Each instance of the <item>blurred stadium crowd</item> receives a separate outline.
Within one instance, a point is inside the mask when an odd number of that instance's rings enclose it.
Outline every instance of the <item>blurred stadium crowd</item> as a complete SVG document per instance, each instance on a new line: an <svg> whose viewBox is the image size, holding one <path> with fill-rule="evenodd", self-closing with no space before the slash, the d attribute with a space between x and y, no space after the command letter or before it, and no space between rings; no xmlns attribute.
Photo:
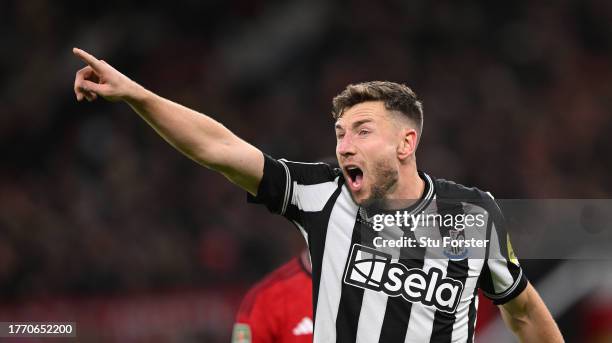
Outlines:
<svg viewBox="0 0 612 343"><path fill-rule="evenodd" d="M242 137L275 157L311 161L333 155L335 144L330 113L331 98L349 83L377 79L405 82L425 101L425 130L418 157L420 168L434 175L492 191L499 198L605 198L611 194L612 146L612 2L602 0L541 2L369 1L213 1L151 2L94 1L89 3L30 0L5 2L0 18L0 36L4 46L0 55L0 130L2 165L0 172L0 292L4 304L17 304L35 297L94 296L182 289L243 289L301 249L301 237L289 224L245 203L245 194L215 174L197 166L175 152L124 105L104 103L76 104L71 85L80 62L71 56L71 46L79 46L104 59L146 87L166 97L213 116ZM526 271L537 278L538 268ZM228 341L229 331L219 340Z"/></svg>

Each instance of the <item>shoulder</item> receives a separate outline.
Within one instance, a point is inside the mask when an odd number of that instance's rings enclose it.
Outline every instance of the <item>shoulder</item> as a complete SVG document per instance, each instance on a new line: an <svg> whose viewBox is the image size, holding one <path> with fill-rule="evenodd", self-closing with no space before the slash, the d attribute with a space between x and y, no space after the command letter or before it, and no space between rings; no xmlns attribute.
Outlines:
<svg viewBox="0 0 612 343"><path fill-rule="evenodd" d="M340 169L328 163L318 162L313 163L292 161L285 159L279 159L278 162L285 167L292 177L295 178L298 183L306 185L332 181L338 177L342 177L342 173Z"/></svg>
<svg viewBox="0 0 612 343"><path fill-rule="evenodd" d="M467 204L477 206L496 216L501 215L501 211L494 197L491 192L482 190L476 187L472 187L457 183L453 181L432 177L436 195L437 201Z"/></svg>
<svg viewBox="0 0 612 343"><path fill-rule="evenodd" d="M484 191L476 187L472 187L457 183L453 181L448 180L439 178L432 178L435 189L437 197L445 199L459 199L468 201L471 200L478 200L483 199L492 200L493 198L490 192Z"/></svg>
<svg viewBox="0 0 612 343"><path fill-rule="evenodd" d="M453 181L442 179L434 178L432 177L437 196L441 198L448 199L462 199L469 200L488 199L492 199L493 197L490 192L484 191L476 187L469 187Z"/></svg>

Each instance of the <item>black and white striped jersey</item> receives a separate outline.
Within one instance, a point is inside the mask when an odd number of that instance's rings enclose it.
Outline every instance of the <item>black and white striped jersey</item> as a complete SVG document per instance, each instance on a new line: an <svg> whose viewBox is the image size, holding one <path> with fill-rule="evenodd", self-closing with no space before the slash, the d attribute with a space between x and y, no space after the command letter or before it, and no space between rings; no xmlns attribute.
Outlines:
<svg viewBox="0 0 612 343"><path fill-rule="evenodd" d="M423 196L407 210L412 214L453 215L479 215L484 223L483 229L460 230L441 221L433 227L416 223L408 227L392 226L379 230L373 229L372 220L377 212L362 208L353 201L340 170L323 163L305 163L277 160L265 155L264 173L256 197L248 196L250 202L265 204L270 211L284 216L297 226L308 244L312 263L314 319L314 343L341 342L473 342L479 289L497 304L503 304L520 294L527 285L527 280L512 250L501 212L490 195L475 188L468 188L446 180L434 179L424 173L419 173L426 185ZM486 247L437 247L426 245L380 247L381 241L468 240L473 238L488 240Z"/></svg>

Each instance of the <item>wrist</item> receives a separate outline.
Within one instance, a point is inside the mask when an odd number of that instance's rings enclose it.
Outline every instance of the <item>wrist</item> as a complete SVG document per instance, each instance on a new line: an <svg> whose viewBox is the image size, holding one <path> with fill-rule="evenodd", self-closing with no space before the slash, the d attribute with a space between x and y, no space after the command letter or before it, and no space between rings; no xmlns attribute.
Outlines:
<svg viewBox="0 0 612 343"><path fill-rule="evenodd" d="M127 91L122 100L130 105L139 107L143 105L147 100L151 98L152 93L137 83L132 80Z"/></svg>

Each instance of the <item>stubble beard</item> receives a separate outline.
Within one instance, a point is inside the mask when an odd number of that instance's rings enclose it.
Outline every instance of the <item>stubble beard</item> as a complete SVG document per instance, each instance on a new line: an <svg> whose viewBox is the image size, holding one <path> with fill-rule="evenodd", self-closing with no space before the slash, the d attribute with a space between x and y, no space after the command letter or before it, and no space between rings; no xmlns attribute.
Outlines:
<svg viewBox="0 0 612 343"><path fill-rule="evenodd" d="M399 178L399 174L397 170L393 168L389 162L384 160L380 160L375 163L372 169L372 176L373 182L371 188L370 196L362 202L365 207L369 207L373 206L378 208L385 207L386 197L396 186Z"/></svg>

